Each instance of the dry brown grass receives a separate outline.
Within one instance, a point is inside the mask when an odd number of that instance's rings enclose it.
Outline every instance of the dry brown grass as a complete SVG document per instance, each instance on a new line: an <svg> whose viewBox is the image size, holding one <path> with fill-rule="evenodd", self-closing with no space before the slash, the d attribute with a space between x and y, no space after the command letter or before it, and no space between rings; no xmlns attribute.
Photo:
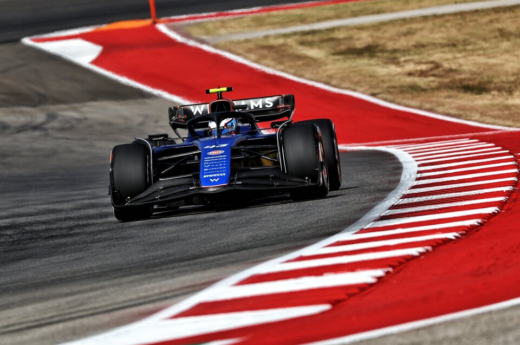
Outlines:
<svg viewBox="0 0 520 345"><path fill-rule="evenodd" d="M244 41L222 42L218 47L271 67L299 76L342 88L363 92L395 103L485 123L520 127L520 19L520 6L505 8L407 20L286 35Z"/></svg>
<svg viewBox="0 0 520 345"><path fill-rule="evenodd" d="M376 14L402 11L443 5L479 1L477 0L381 0L377 1L365 1L323 6L270 13L237 18L213 21L196 24L187 28L187 31L194 36L211 36L279 28L311 23L322 21L355 17Z"/></svg>

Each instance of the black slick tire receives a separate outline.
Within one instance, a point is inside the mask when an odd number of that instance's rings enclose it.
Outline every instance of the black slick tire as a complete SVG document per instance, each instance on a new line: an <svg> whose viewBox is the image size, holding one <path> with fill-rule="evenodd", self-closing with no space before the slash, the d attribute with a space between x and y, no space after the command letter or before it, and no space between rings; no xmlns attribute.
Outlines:
<svg viewBox="0 0 520 345"><path fill-rule="evenodd" d="M112 198L114 206L114 214L115 218L121 221L128 221L149 218L152 214L152 206L117 207L126 205L126 201L138 195L147 189L149 185L149 170L148 151L145 146L136 144L122 144L114 147L112 151L111 174L111 182Z"/></svg>
<svg viewBox="0 0 520 345"><path fill-rule="evenodd" d="M340 189L342 182L342 175L340 158L337 141L336 133L334 123L328 119L317 119L313 120L309 120L296 123L293 126L297 126L309 123L313 123L318 126L321 132L329 176L330 190L333 191Z"/></svg>
<svg viewBox="0 0 520 345"><path fill-rule="evenodd" d="M295 200L300 200L322 198L328 194L329 186L327 168L322 140L319 129L314 123L307 123L296 126L291 126L285 129L282 134L282 147L285 160L285 166L286 170L289 175L308 180L315 185L319 182L321 184L306 188L298 188L291 191L291 197Z"/></svg>

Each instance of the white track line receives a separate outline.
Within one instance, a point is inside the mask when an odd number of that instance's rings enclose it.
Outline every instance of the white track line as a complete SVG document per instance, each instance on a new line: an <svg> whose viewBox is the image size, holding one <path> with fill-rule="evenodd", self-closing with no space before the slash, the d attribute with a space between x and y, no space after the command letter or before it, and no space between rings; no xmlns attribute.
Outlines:
<svg viewBox="0 0 520 345"><path fill-rule="evenodd" d="M415 247L417 248L412 248L393 250L381 252L368 253L342 256L337 256L329 258L315 259L311 259L303 261L298 261L282 263L275 266L264 269L261 273L268 273L283 272L301 269L304 269L342 264L346 264L359 262L398 257L409 256L417 256L430 250L430 247ZM313 253L309 253L305 256L309 256Z"/></svg>
<svg viewBox="0 0 520 345"><path fill-rule="evenodd" d="M366 284L375 283L378 277L384 276L388 270L386 269L379 269L375 270L370 270L335 274L331 274L323 276L314 276L299 278L242 285L236 285L215 290L213 295L207 297L206 301L215 301L241 298L279 293L283 293L325 288L329 287L353 285L358 284Z"/></svg>
<svg viewBox="0 0 520 345"><path fill-rule="evenodd" d="M401 228L393 230L379 231L366 233L354 234L351 236L344 239L343 241L349 241L347 240L355 241L361 239L377 238L380 237L402 234L425 231L438 230L460 227L468 227L477 226L481 224L480 219L474 219L472 220L444 223L432 225L416 227L406 228Z"/></svg>
<svg viewBox="0 0 520 345"><path fill-rule="evenodd" d="M453 160L465 159L466 158L471 158L479 156L495 155L498 154L506 153L510 154L510 152L506 150L501 150L503 151L498 151L485 153L473 154L458 156L442 158L428 160L417 162L419 165L424 164L437 162Z"/></svg>
<svg viewBox="0 0 520 345"><path fill-rule="evenodd" d="M376 221L367 228L372 228L405 224L411 223L428 221L451 218L467 216L482 214L482 215L489 214L497 213L501 210L497 207L490 207L486 208L468 210L451 212L444 213L412 217L408 217L393 219Z"/></svg>
<svg viewBox="0 0 520 345"><path fill-rule="evenodd" d="M419 171L435 170L440 169L458 166L470 165L475 164L483 163L500 160L513 160L514 162L514 157L510 156L512 155L506 155L508 156L503 156L491 158L475 160L465 161L463 162L451 163L436 165L421 167L420 166Z"/></svg>
<svg viewBox="0 0 520 345"><path fill-rule="evenodd" d="M470 154L486 152L503 150L503 148L497 147L495 145L495 147L483 149L473 150L469 150L460 152L452 153L439 154L428 156L420 157L415 159L419 164L424 160L434 159L439 158L451 157L461 155L466 155Z"/></svg>
<svg viewBox="0 0 520 345"><path fill-rule="evenodd" d="M468 187L487 184L491 184L505 182L517 181L517 178L513 177L498 179L489 180L463 183L448 185L439 186L422 188L412 189L405 192L405 194L414 194L442 190L455 188Z"/></svg>
<svg viewBox="0 0 520 345"><path fill-rule="evenodd" d="M386 240L375 241L352 244L343 245L339 246L331 246L325 247L317 251L314 255L330 254L337 253L347 252L351 251L376 248L384 246L390 246L402 244L412 243L430 240L439 239L455 239L461 236L457 233L441 233L443 234L438 234L414 237Z"/></svg>
<svg viewBox="0 0 520 345"><path fill-rule="evenodd" d="M403 199L396 204L398 205L413 203L424 202L448 198L453 198L469 196L476 195L484 194L488 193L501 192L505 193L513 190L513 187L498 187L494 188L482 189L479 190L463 192L443 194L439 195L434 195L422 197L412 198L407 198Z"/></svg>
<svg viewBox="0 0 520 345"><path fill-rule="evenodd" d="M456 181L460 180L477 178L498 175L516 173L518 173L518 169L508 169L506 170L494 171L490 172L470 174L466 175L461 175L443 178L429 179L420 180L416 182L416 185L430 184L446 182L451 181Z"/></svg>
<svg viewBox="0 0 520 345"><path fill-rule="evenodd" d="M470 150L477 148L491 147L495 147L495 144L479 143L477 144L470 145L466 145L459 147L451 147L440 150L436 150L430 151L430 150L423 152L424 151L416 152L407 152L410 154L415 158L425 156L436 154L461 151Z"/></svg>
<svg viewBox="0 0 520 345"><path fill-rule="evenodd" d="M468 171L480 170L499 167L504 166L515 165L516 167L517 163L513 161L510 162L498 163L494 164L484 165L479 165L471 167L463 168L448 170L434 172L424 173L420 173L419 176L422 177L428 176L443 175L461 172Z"/></svg>
<svg viewBox="0 0 520 345"><path fill-rule="evenodd" d="M496 197L494 198L489 198L474 200L465 201L448 203L442 204L423 206L408 208L389 210L383 214L384 216L391 215L410 213L417 212L432 210L443 209L441 208L459 207L483 203L494 202L503 202L508 198L502 197Z"/></svg>

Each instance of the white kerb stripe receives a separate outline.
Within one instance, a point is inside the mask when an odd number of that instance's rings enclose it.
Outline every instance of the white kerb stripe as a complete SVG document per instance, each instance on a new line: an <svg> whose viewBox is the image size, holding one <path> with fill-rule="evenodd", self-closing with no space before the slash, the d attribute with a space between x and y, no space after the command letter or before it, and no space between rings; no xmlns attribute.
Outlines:
<svg viewBox="0 0 520 345"><path fill-rule="evenodd" d="M465 201L448 203L442 204L422 206L408 208L389 210L382 215L391 215L409 213L440 209L445 208L465 206L470 205L491 202L499 202L504 201L508 198L502 197L497 197L493 198L489 198L474 200Z"/></svg>
<svg viewBox="0 0 520 345"><path fill-rule="evenodd" d="M404 150L410 154L414 154L419 153L434 151L442 149L460 148L465 147L482 144L489 144L487 143L479 142L475 140L474 142L464 142L448 145L437 147L420 148L402 149Z"/></svg>
<svg viewBox="0 0 520 345"><path fill-rule="evenodd" d="M419 171L433 170L459 166L474 164L478 164L493 161L506 160L513 160L514 158L513 156L509 155L505 156L490 158L477 160L473 160L461 162L453 163L442 164L429 166L419 167Z"/></svg>
<svg viewBox="0 0 520 345"><path fill-rule="evenodd" d="M431 155L436 154L454 152L472 150L477 148L494 147L496 146L494 144L480 143L475 143L477 144L468 145L452 148L445 148L441 150L426 151L414 152L408 152L414 157L419 157Z"/></svg>
<svg viewBox="0 0 520 345"><path fill-rule="evenodd" d="M80 39L68 39L70 40L65 40L45 42L40 42L38 43L41 48L53 54L55 54L76 62L80 64L89 64L99 56L103 49L102 46Z"/></svg>
<svg viewBox="0 0 520 345"><path fill-rule="evenodd" d="M429 184L445 182L450 181L456 181L466 179L470 179L489 176L505 174L518 173L518 169L509 169L507 170L496 171L481 173L469 174L443 178L431 179L420 180L416 182L416 185Z"/></svg>
<svg viewBox="0 0 520 345"><path fill-rule="evenodd" d="M416 227L408 228L401 228L393 230L379 231L367 233L355 234L351 235L350 237L346 238L342 241L346 241L350 240L353 241L361 239L374 238L408 233L426 231L446 229L458 227L468 227L477 226L481 224L479 219L473 219L473 220L454 222L444 223L425 226Z"/></svg>
<svg viewBox="0 0 520 345"><path fill-rule="evenodd" d="M416 247L414 248L402 249L379 252L359 254L354 255L338 256L327 258L317 259L313 259L302 261L298 261L282 263L268 268L262 271L262 273L271 273L318 267L335 265L340 264L344 264L390 258L409 256L417 256L432 249L429 247Z"/></svg>
<svg viewBox="0 0 520 345"><path fill-rule="evenodd" d="M376 270L370 270L320 276L316 276L259 283L226 287L214 290L214 294L207 297L206 301L212 301L225 300L272 294L298 291L339 286L344 286L358 284L366 284L375 283L378 277L383 277L386 273L387 269L378 269Z"/></svg>
<svg viewBox="0 0 520 345"><path fill-rule="evenodd" d="M471 191L463 192L434 195L422 197L401 199L398 203L398 205L405 204L422 202L436 200L440 199L462 197L476 195L484 194L488 193L501 192L505 193L513 190L513 187L497 187L495 188L483 189Z"/></svg>
<svg viewBox="0 0 520 345"><path fill-rule="evenodd" d="M479 153L485 152L502 150L503 148L494 146L496 147L482 149L472 150L468 150L452 153L447 153L431 155L426 156L418 158L415 158L415 160L420 161L418 162L425 160L441 158L450 157L460 155Z"/></svg>
<svg viewBox="0 0 520 345"><path fill-rule="evenodd" d="M425 160L418 162L419 165L422 164L432 163L437 162L453 160L457 160L467 158L472 158L476 157L481 156L495 155L505 153L509 153L509 151L505 150L501 150L503 151L497 151L489 152L485 153L473 154L459 156L440 158L428 160Z"/></svg>
<svg viewBox="0 0 520 345"><path fill-rule="evenodd" d="M517 181L517 178L513 177L497 179L490 180L471 182L462 183L458 184L447 185L423 188L411 189L405 192L405 194L415 194L419 193L435 191L447 189L466 187L477 186L477 185L490 184L505 182Z"/></svg>
<svg viewBox="0 0 520 345"><path fill-rule="evenodd" d="M485 208L470 210L459 211L428 215L422 216L400 218L394 219L377 221L368 226L368 228L372 228L385 226L389 226L403 224L419 222L450 218L466 216L481 214L490 214L499 212L501 210L497 207L488 207L490 208Z"/></svg>
<svg viewBox="0 0 520 345"><path fill-rule="evenodd" d="M450 174L454 173L467 171L480 170L504 166L517 165L516 162L511 161L509 162L500 163L492 164L475 166L471 167L463 168L448 170L434 172L424 173L419 174L420 178L421 177Z"/></svg>
<svg viewBox="0 0 520 345"><path fill-rule="evenodd" d="M386 240L367 242L337 246L328 246L316 251L314 255L330 254L366 249L371 249L384 246L389 246L425 241L429 240L442 239L455 239L461 236L457 233L441 233L443 234L438 234L423 236Z"/></svg>
<svg viewBox="0 0 520 345"><path fill-rule="evenodd" d="M137 323L132 327L128 327L105 334L101 334L95 338L87 339L71 344L92 344L115 345L137 345L157 343L229 330L272 322L276 322L315 314L323 312L331 308L330 304L316 305L248 311L235 312L176 318L167 318L163 319Z"/></svg>
<svg viewBox="0 0 520 345"><path fill-rule="evenodd" d="M473 139L456 139L454 140L441 141L419 144L395 145L389 146L390 147L403 150L409 150L425 148L434 147L446 146L463 143L478 142L480 141Z"/></svg>

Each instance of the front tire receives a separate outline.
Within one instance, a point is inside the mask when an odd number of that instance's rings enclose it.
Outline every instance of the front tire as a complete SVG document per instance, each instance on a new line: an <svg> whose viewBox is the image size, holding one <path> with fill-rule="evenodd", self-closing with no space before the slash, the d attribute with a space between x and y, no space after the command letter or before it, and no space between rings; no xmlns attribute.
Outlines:
<svg viewBox="0 0 520 345"><path fill-rule="evenodd" d="M307 188L299 188L291 191L291 197L295 200L322 198L328 194L329 188L329 182L323 144L319 128L312 123L308 123L300 125L287 127L283 132L282 137L282 147L285 160L285 167L288 174L296 177L309 180L309 182L317 185Z"/></svg>
<svg viewBox="0 0 520 345"><path fill-rule="evenodd" d="M143 145L133 144L116 145L112 151L111 174L111 181L112 199L114 206L114 214L115 218L121 221L150 218L152 214L152 206L117 207L126 204L128 200L140 194L147 189L150 184L148 150Z"/></svg>
<svg viewBox="0 0 520 345"><path fill-rule="evenodd" d="M329 174L330 188L331 191L339 190L342 183L342 175L340 158L337 141L336 133L334 123L328 119L316 119L314 120L309 120L296 123L295 126L302 125L306 123L312 123L318 126L321 132L326 160Z"/></svg>

